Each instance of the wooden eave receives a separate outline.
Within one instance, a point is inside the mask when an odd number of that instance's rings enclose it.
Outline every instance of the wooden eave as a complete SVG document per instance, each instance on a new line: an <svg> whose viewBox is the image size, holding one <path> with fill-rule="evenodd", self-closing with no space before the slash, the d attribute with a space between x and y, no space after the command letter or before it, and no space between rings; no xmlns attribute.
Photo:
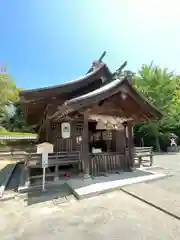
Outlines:
<svg viewBox="0 0 180 240"><path fill-rule="evenodd" d="M53 97L58 95L62 93L68 93L82 88L90 84L103 76L105 76L109 77L111 74L111 73L107 66L103 63L101 63L98 68L79 78L62 84L54 86L42 88L26 90L20 92L20 99L22 103L27 103L27 102L40 100L51 96Z"/></svg>
<svg viewBox="0 0 180 240"><path fill-rule="evenodd" d="M154 118L159 119L161 119L163 116L161 112L149 101L146 99L144 95L135 89L129 81L126 81L127 89L128 94L138 103L141 108L147 112L148 112L154 116Z"/></svg>
<svg viewBox="0 0 180 240"><path fill-rule="evenodd" d="M122 111L125 110L124 111L124 116L129 117L133 117L136 122L140 121L152 119L157 119L162 117L162 114L153 106L145 100L145 98L140 95L133 87L129 82L127 77L123 77L119 79L117 79L91 92L75 98L69 100L59 107L55 114L54 114L50 117L53 119L59 119L64 117L73 112L77 111L81 111L82 109L93 108L93 106L96 106L96 109L99 111L101 107L98 106L100 103L118 94L118 93L125 94L130 98L132 102L136 103L136 107L138 104L138 110L140 111L139 115L132 111L127 111L127 106L125 106L126 109L124 110L124 105L119 102L123 102L121 98L115 100L120 103ZM118 110L120 115L120 110L117 105L116 110ZM109 107L108 104L106 108L108 112Z"/></svg>
<svg viewBox="0 0 180 240"><path fill-rule="evenodd" d="M38 124L40 118L43 112L47 105L51 103L56 106L64 103L68 99L70 99L86 93L100 87L102 84L102 78L104 78L108 81L112 74L108 68L104 63L100 62L97 68L93 70L86 75L78 79L59 85L51 87L35 89L31 90L27 90L20 92L20 101L23 108L24 114L27 120L28 125Z"/></svg>

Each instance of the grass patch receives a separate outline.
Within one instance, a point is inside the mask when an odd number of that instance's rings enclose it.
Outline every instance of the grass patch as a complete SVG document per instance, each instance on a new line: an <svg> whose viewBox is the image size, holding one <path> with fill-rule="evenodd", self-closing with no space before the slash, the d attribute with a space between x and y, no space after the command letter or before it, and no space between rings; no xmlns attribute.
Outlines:
<svg viewBox="0 0 180 240"><path fill-rule="evenodd" d="M35 137L38 135L34 133L22 132L10 132L4 129L0 129L0 136L4 135L2 136L6 135L4 136L31 136Z"/></svg>
<svg viewBox="0 0 180 240"><path fill-rule="evenodd" d="M21 141L24 142L28 141L32 139L36 140L37 138L38 140L38 135L34 133L22 132L9 132L9 131L2 129L4 130L0 130L0 146L3 145L7 145L10 140L11 144L13 142L18 142L20 143Z"/></svg>
<svg viewBox="0 0 180 240"><path fill-rule="evenodd" d="M15 136L37 136L37 134L33 133L18 132L3 132L5 131L1 132L0 130L0 135Z"/></svg>

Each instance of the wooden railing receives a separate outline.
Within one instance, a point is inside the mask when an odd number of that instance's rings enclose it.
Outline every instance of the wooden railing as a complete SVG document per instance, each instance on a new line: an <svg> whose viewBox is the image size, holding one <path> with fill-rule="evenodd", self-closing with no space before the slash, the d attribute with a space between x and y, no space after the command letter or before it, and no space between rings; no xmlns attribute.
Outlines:
<svg viewBox="0 0 180 240"><path fill-rule="evenodd" d="M80 164L80 156L79 152L73 151L75 152L59 152L49 153L48 156L48 166L64 165L73 164ZM27 165L30 167L42 167L42 154L38 153L34 153L29 155L29 160L28 158Z"/></svg>
<svg viewBox="0 0 180 240"><path fill-rule="evenodd" d="M24 145L20 146L22 145L16 146L0 146L0 154L8 153L14 155L12 154L16 154L18 152L36 152L37 147L35 146L37 145L32 145L28 144L30 145Z"/></svg>
<svg viewBox="0 0 180 240"><path fill-rule="evenodd" d="M7 161L5 160L11 161L12 159L12 161L16 160L14 161L19 161L26 162L28 155L28 153L26 152L22 152L18 151L20 152L12 152L14 153L8 152L0 152L0 160L4 160Z"/></svg>
<svg viewBox="0 0 180 240"><path fill-rule="evenodd" d="M33 153L28 155L26 165L29 167L36 167L34 168L38 167L36 168L42 167L42 154L38 153Z"/></svg>
<svg viewBox="0 0 180 240"><path fill-rule="evenodd" d="M152 166L153 162L153 147L135 147L133 152L133 156L135 163L137 158L138 163L137 161L138 166L143 165L147 165L147 164L151 166Z"/></svg>
<svg viewBox="0 0 180 240"><path fill-rule="evenodd" d="M102 173L111 173L117 170L122 170L125 166L125 156L121 154L117 153L110 152L108 153L102 153L90 154L90 172L92 176L96 176Z"/></svg>

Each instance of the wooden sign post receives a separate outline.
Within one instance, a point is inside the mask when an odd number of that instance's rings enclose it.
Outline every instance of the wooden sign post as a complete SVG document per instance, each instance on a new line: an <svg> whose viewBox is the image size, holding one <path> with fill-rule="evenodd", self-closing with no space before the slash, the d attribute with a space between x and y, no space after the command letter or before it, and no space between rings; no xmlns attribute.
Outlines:
<svg viewBox="0 0 180 240"><path fill-rule="evenodd" d="M45 189L45 181L46 169L48 166L48 153L44 153L46 152L42 153L42 163L43 173L42 186L42 190L44 193Z"/></svg>

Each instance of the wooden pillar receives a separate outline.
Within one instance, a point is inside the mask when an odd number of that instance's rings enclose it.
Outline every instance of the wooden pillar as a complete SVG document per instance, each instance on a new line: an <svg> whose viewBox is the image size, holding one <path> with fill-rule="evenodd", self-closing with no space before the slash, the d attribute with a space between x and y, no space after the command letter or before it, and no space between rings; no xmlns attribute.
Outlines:
<svg viewBox="0 0 180 240"><path fill-rule="evenodd" d="M116 131L116 152L120 152L118 153L125 155L125 145L126 145L125 141L124 128L123 129Z"/></svg>
<svg viewBox="0 0 180 240"><path fill-rule="evenodd" d="M124 125L123 124L123 128L115 131L113 131L113 145L114 151L118 153L119 154L125 156L122 158L121 156L120 161L121 161L120 164L121 168L124 169L127 167L126 154L126 133Z"/></svg>
<svg viewBox="0 0 180 240"><path fill-rule="evenodd" d="M82 141L83 147L81 156L82 156L83 167L84 177L84 178L88 178L90 177L89 172L89 140L88 131L89 133L88 126L88 117L86 113L85 112L84 117L83 130L82 137Z"/></svg>
<svg viewBox="0 0 180 240"><path fill-rule="evenodd" d="M128 160L129 158L128 165L129 169L133 168L132 167L133 161L133 134L132 136L133 127L131 122L129 122L127 123L128 137L128 144L127 142L128 148Z"/></svg>
<svg viewBox="0 0 180 240"><path fill-rule="evenodd" d="M70 125L71 123L71 131L72 145L72 150L75 151L76 151L76 144L77 146L76 139L77 135L76 130L76 121L71 121Z"/></svg>
<svg viewBox="0 0 180 240"><path fill-rule="evenodd" d="M51 120L47 119L45 121L45 137L47 143L49 140L50 126L50 121Z"/></svg>

